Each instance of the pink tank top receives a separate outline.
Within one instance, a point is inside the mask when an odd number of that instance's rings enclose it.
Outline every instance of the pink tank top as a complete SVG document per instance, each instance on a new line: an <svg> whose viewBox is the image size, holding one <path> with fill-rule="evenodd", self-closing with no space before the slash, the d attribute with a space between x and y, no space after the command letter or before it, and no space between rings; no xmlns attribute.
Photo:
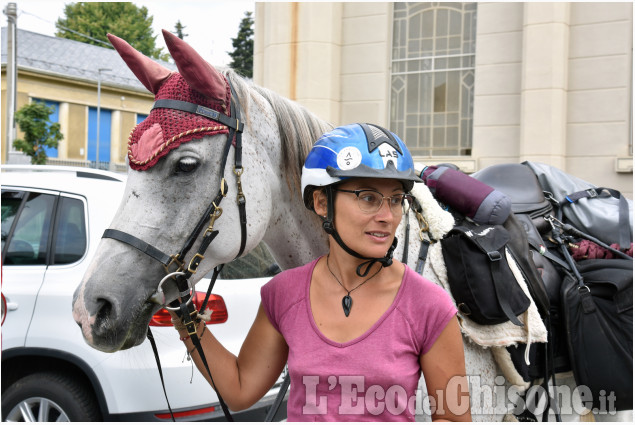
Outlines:
<svg viewBox="0 0 635 425"><path fill-rule="evenodd" d="M361 336L345 343L339 343L328 339L320 331L314 321L309 300L309 291L312 272L319 258L306 265L282 272L261 288L261 294L263 307L271 323L284 337L289 347L288 364L291 380L287 411L289 421L414 421L416 392L421 371L418 358L430 349L451 318L456 314L456 309L449 296L442 288L419 275L406 266L402 283L392 304L374 325Z"/></svg>

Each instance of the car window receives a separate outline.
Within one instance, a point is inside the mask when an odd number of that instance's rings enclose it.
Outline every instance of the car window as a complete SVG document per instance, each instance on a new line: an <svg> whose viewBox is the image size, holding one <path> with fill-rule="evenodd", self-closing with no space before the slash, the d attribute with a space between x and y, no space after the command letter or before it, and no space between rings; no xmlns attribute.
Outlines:
<svg viewBox="0 0 635 425"><path fill-rule="evenodd" d="M55 204L56 196L48 194L34 193L30 193L26 202L19 215L5 255L4 264L25 265L46 264L47 246L53 209Z"/></svg>
<svg viewBox="0 0 635 425"><path fill-rule="evenodd" d="M72 198L61 197L57 215L58 217L55 235L54 258L54 264L68 264L77 261L83 257L87 245L86 234L86 228L84 208L84 204L81 200Z"/></svg>
<svg viewBox="0 0 635 425"><path fill-rule="evenodd" d="M23 199L25 193L21 191L16 191L2 190L1 213L1 250L4 251L5 244L9 235L10 230Z"/></svg>
<svg viewBox="0 0 635 425"><path fill-rule="evenodd" d="M264 243L262 241L259 245L246 255L231 262L225 265L220 274L220 278L225 279L242 279L266 277L274 276L280 270L275 260Z"/></svg>

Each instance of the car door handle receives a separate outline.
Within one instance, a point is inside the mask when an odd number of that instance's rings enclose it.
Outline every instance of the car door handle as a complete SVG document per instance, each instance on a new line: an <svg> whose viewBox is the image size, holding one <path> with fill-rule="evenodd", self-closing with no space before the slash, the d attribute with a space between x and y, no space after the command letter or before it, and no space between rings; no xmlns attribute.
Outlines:
<svg viewBox="0 0 635 425"><path fill-rule="evenodd" d="M7 307L7 311L14 311L18 309L18 303L12 302L7 302L6 307Z"/></svg>

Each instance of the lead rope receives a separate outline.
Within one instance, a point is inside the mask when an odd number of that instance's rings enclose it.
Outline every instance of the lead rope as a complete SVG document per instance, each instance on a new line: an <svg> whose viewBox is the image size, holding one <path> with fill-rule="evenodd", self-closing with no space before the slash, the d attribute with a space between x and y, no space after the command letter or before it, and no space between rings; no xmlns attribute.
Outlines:
<svg viewBox="0 0 635 425"><path fill-rule="evenodd" d="M147 337L150 342L158 368L159 373L162 387L163 391L168 407L169 412L174 423L176 421L172 410L169 401L167 394L163 375L159 356L157 347L152 333L150 327L148 327Z"/></svg>
<svg viewBox="0 0 635 425"><path fill-rule="evenodd" d="M147 337L151 344L161 380L161 384L168 408L170 414L173 422L176 421L172 410L169 401L167 394L159 356L157 346L151 331L150 327L148 327L148 332ZM207 290L206 296L198 312L197 317L204 314L210 296L214 285L224 265L224 263L214 268L214 272ZM224 401L214 386L215 390L228 421L234 421L230 413L225 411L226 405L223 409ZM206 366L207 370L210 375L210 379L213 381L205 360L204 356L200 356ZM188 358L190 358L189 353L188 354ZM198 354L201 354L200 350Z"/></svg>
<svg viewBox="0 0 635 425"><path fill-rule="evenodd" d="M212 386L217 395L219 402L227 420L233 423L233 418L213 379L210 369L205 357L203 349L200 342L200 339L196 332L197 330L197 326L200 321L198 317L198 311L193 307L193 303L187 302L190 300L184 300L179 307L181 314L183 325L185 325L189 335L202 361L210 380ZM190 317L187 322L184 321L185 317ZM207 327L204 326L203 332L201 338Z"/></svg>

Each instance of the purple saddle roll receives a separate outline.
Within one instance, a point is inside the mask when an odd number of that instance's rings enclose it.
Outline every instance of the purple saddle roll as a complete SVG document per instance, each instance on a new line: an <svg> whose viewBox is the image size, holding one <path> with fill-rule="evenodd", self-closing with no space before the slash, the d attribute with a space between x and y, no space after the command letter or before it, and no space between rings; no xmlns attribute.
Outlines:
<svg viewBox="0 0 635 425"><path fill-rule="evenodd" d="M503 224L511 212L511 201L508 196L486 184L461 172L445 166L426 166L419 176L425 182L434 197L451 208L480 224Z"/></svg>

